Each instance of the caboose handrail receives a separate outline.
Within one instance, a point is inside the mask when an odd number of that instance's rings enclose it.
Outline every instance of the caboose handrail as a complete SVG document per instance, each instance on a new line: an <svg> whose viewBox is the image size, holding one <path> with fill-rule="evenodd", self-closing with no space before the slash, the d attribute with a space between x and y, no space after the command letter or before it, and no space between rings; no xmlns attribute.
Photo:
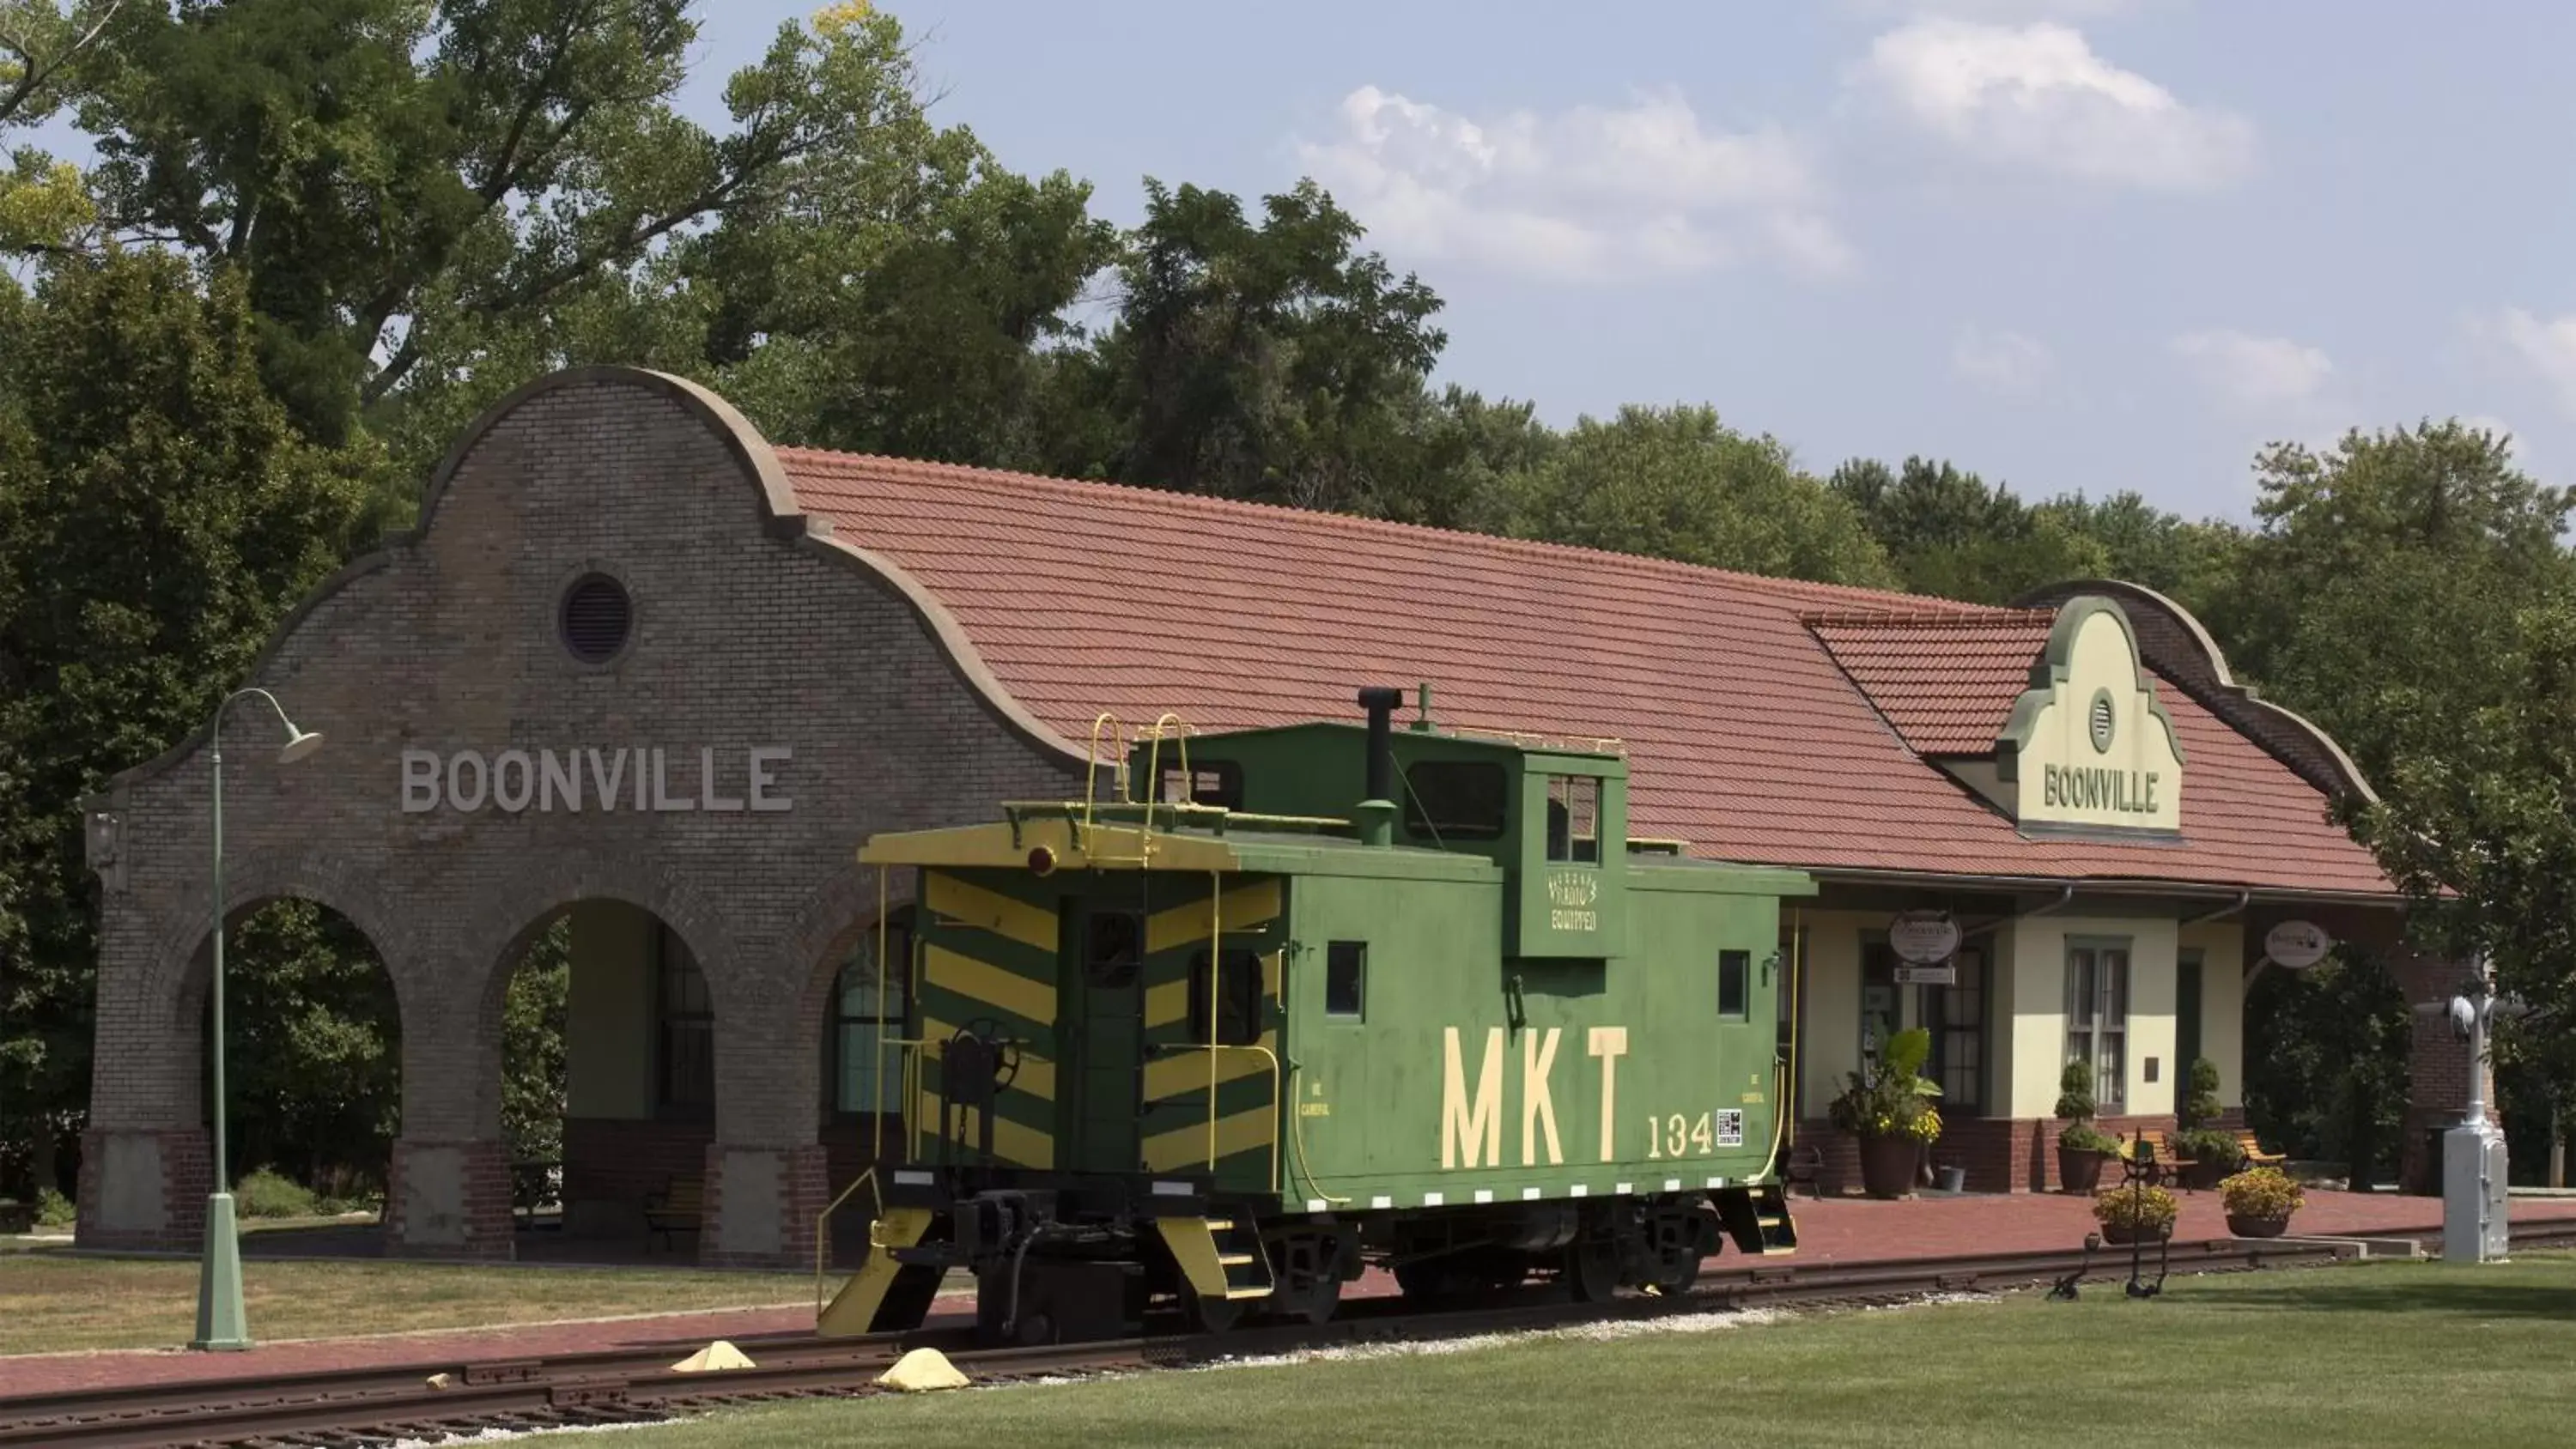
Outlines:
<svg viewBox="0 0 2576 1449"><path fill-rule="evenodd" d="M1110 728L1120 797L1126 794L1126 752L1124 748L1124 726L1113 713L1103 712L1094 719L1087 752L1085 784L1086 788L1082 826L1088 830L1097 796L1097 777L1101 736L1104 726Z"/></svg>

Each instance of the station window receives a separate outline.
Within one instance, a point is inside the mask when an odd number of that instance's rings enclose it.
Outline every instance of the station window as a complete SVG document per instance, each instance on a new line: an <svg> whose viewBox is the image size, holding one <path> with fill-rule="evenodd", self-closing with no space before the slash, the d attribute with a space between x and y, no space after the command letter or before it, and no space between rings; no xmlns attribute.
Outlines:
<svg viewBox="0 0 2576 1449"><path fill-rule="evenodd" d="M1601 781L1598 777L1557 775L1549 777L1547 859L1553 862L1596 864L1600 861L1600 803Z"/></svg>
<svg viewBox="0 0 2576 1449"><path fill-rule="evenodd" d="M691 1118L711 1114L714 1102L714 1054L712 1009L704 974L683 940L668 925L658 925L654 936L659 1013L658 1102L665 1115Z"/></svg>
<svg viewBox="0 0 2576 1449"><path fill-rule="evenodd" d="M1501 764L1469 761L1419 761L1401 770L1406 825L1409 835L1436 841L1494 839L1503 835L1506 823L1508 778Z"/></svg>
<svg viewBox="0 0 2576 1449"><path fill-rule="evenodd" d="M1250 1045L1258 1041L1264 981L1262 964L1256 953L1247 949L1228 949L1221 954L1222 970L1216 989L1221 999L1215 1041L1227 1045ZM1210 1040L1208 1015L1210 954L1203 948L1192 956L1190 970L1190 1040L1203 1043Z"/></svg>
<svg viewBox="0 0 2576 1449"><path fill-rule="evenodd" d="M1188 803L1237 811L1243 809L1243 773L1239 763L1232 761L1194 762L1186 773L1177 765L1164 766L1159 800L1164 803Z"/></svg>
<svg viewBox="0 0 2576 1449"><path fill-rule="evenodd" d="M1749 1020L1749 988L1750 952L1743 950L1722 950L1719 954L1718 991L1718 1006L1720 1017L1731 1020Z"/></svg>
<svg viewBox="0 0 2576 1449"><path fill-rule="evenodd" d="M904 1061L884 1044L904 1038L911 936L910 909L905 907L890 918L884 932L885 959L891 966L881 979L877 963L878 932L872 925L836 978L830 1042L832 1109L840 1113L857 1114L898 1110Z"/></svg>
<svg viewBox="0 0 2576 1449"><path fill-rule="evenodd" d="M1365 1013L1366 943L1355 941L1332 941L1328 945L1326 975L1325 1010L1327 1016L1361 1020Z"/></svg>
<svg viewBox="0 0 2576 1449"><path fill-rule="evenodd" d="M2126 1032L2129 988L2129 954L2125 946L2073 945L2068 948L2066 981L2067 1061L2090 1063L2095 1071L2097 1107L2107 1115L2125 1107Z"/></svg>

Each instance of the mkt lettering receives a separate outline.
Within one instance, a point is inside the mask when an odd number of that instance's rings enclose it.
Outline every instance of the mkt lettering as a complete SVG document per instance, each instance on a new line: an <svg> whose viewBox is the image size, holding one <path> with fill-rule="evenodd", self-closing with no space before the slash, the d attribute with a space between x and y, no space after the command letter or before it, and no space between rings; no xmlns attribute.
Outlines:
<svg viewBox="0 0 2576 1449"><path fill-rule="evenodd" d="M1509 1054L1504 1027L1486 1028L1472 1096L1468 1086L1464 1044L1459 1028L1445 1027L1440 1152L1441 1169L1501 1166L1505 1068ZM1520 1165L1546 1164L1562 1165L1564 1153L1553 1096L1553 1071L1564 1029L1529 1030L1522 1038ZM1599 1062L1602 1105L1599 1151L1602 1162L1613 1161L1617 1061L1628 1052L1625 1027L1595 1027L1587 1030L1588 1053Z"/></svg>
<svg viewBox="0 0 2576 1449"><path fill-rule="evenodd" d="M492 755L469 749L443 755L433 750L407 749L401 753L400 803L403 813L499 811L506 814L628 810L637 813L716 812L781 812L793 809L792 799L780 792L777 770L793 757L788 746L755 746L739 752L708 747L694 751L647 747L504 750Z"/></svg>

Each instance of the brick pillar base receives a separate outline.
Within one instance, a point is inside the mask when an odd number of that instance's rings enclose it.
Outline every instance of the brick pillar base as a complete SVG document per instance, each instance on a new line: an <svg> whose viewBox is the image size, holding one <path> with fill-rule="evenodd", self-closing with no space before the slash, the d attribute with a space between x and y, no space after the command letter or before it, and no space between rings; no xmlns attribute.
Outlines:
<svg viewBox="0 0 2576 1449"><path fill-rule="evenodd" d="M508 1260L515 1256L514 1227L506 1145L496 1140L432 1141L404 1138L393 1143L385 1214L386 1250L390 1256L451 1259Z"/></svg>
<svg viewBox="0 0 2576 1449"><path fill-rule="evenodd" d="M202 1127L136 1130L93 1129L84 1133L77 1196L76 1244L84 1248L143 1251L197 1252L203 1247L206 1199L211 1190L210 1135Z"/></svg>
<svg viewBox="0 0 2576 1449"><path fill-rule="evenodd" d="M699 1235L699 1260L708 1266L810 1268L814 1262L816 1218L829 1201L827 1148L819 1143L788 1149L740 1148L719 1142L709 1144L705 1152L704 1226Z"/></svg>

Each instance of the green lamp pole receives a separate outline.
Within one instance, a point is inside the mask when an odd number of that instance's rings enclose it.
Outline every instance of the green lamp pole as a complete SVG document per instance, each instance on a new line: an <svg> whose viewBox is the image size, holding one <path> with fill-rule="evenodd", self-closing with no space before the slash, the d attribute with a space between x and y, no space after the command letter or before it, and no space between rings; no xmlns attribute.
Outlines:
<svg viewBox="0 0 2576 1449"><path fill-rule="evenodd" d="M269 702L289 735L276 758L288 764L306 757L323 742L321 734L297 729L270 692L255 687L238 690L218 705L212 724L212 813L214 922L212 968L213 1092L212 1193L208 1201L195 1334L190 1347L202 1350L242 1350L252 1346L247 1329L233 1196L229 1190L226 1130L225 1016L225 897L223 872L221 728L224 714L235 701L253 694Z"/></svg>

